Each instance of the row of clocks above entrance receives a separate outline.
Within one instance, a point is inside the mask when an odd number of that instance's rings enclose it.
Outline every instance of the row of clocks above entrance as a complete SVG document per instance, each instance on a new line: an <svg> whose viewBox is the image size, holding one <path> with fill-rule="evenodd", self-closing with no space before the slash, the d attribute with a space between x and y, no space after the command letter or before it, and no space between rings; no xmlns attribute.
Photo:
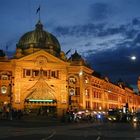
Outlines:
<svg viewBox="0 0 140 140"><path fill-rule="evenodd" d="M79 83L78 77L77 79L75 76L70 76L68 80L69 84L74 84ZM89 83L89 78L87 77L84 78L84 83L87 83L85 84Z"/></svg>

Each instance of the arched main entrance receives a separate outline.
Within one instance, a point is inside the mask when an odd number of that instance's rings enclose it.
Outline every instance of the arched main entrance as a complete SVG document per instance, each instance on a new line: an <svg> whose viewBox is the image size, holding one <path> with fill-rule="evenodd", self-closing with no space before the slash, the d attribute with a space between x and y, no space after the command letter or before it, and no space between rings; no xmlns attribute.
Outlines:
<svg viewBox="0 0 140 140"><path fill-rule="evenodd" d="M25 109L25 111L26 115L35 116L33 117L37 116L41 116L47 118L52 118L57 117L57 102L55 101L49 102L45 101L47 102L42 101L44 102L40 101L26 101L24 105Z"/></svg>
<svg viewBox="0 0 140 140"><path fill-rule="evenodd" d="M27 97L25 99L24 104L25 112L30 115L35 116L41 116L52 117L56 117L57 113L57 100L55 96L55 92L54 89L51 88L47 83L43 77L41 76L38 80L31 88L26 91L27 95Z"/></svg>

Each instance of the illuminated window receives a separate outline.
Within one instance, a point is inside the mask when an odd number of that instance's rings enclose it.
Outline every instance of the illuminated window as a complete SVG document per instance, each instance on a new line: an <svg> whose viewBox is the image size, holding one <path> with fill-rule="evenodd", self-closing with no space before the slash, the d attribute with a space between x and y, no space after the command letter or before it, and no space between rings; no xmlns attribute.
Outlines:
<svg viewBox="0 0 140 140"><path fill-rule="evenodd" d="M48 72L47 71L43 71L43 75L47 77L48 76Z"/></svg>
<svg viewBox="0 0 140 140"><path fill-rule="evenodd" d="M39 76L39 70L33 70L33 76Z"/></svg>
<svg viewBox="0 0 140 140"><path fill-rule="evenodd" d="M57 70L58 71L54 71L54 78L59 78L59 71Z"/></svg>
<svg viewBox="0 0 140 140"><path fill-rule="evenodd" d="M81 88L77 87L76 86L75 95L80 95L80 89Z"/></svg>
<svg viewBox="0 0 140 140"><path fill-rule="evenodd" d="M31 76L31 70L29 69L23 69L23 76L24 78L27 77Z"/></svg>
<svg viewBox="0 0 140 140"><path fill-rule="evenodd" d="M55 71L52 71L51 73L51 77L55 78Z"/></svg>
<svg viewBox="0 0 140 140"><path fill-rule="evenodd" d="M55 78L59 78L59 71L58 70L56 71L51 71L51 77Z"/></svg>
<svg viewBox="0 0 140 140"><path fill-rule="evenodd" d="M89 109L90 107L90 102L88 101L86 101L86 109Z"/></svg>
<svg viewBox="0 0 140 140"><path fill-rule="evenodd" d="M31 76L31 70L26 70L26 76Z"/></svg>

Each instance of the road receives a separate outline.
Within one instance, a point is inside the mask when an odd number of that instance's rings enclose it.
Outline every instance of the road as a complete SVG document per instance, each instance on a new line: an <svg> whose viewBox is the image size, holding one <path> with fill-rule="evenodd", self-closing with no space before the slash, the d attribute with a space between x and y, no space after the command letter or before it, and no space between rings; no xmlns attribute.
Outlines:
<svg viewBox="0 0 140 140"><path fill-rule="evenodd" d="M18 121L14 120L15 121L5 121L7 120L1 121L0 119L0 140L50 140L140 140L140 125L135 125L127 123L77 123L68 123L52 122L42 121L44 120L36 121L26 121L22 120Z"/></svg>

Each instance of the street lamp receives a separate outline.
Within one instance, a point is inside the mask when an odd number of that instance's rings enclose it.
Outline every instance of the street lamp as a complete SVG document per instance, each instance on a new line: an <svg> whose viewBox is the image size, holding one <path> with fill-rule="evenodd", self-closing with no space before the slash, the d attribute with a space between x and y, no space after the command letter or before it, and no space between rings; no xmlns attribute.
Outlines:
<svg viewBox="0 0 140 140"><path fill-rule="evenodd" d="M83 71L82 70L79 72L79 76L82 76L83 75Z"/></svg>

